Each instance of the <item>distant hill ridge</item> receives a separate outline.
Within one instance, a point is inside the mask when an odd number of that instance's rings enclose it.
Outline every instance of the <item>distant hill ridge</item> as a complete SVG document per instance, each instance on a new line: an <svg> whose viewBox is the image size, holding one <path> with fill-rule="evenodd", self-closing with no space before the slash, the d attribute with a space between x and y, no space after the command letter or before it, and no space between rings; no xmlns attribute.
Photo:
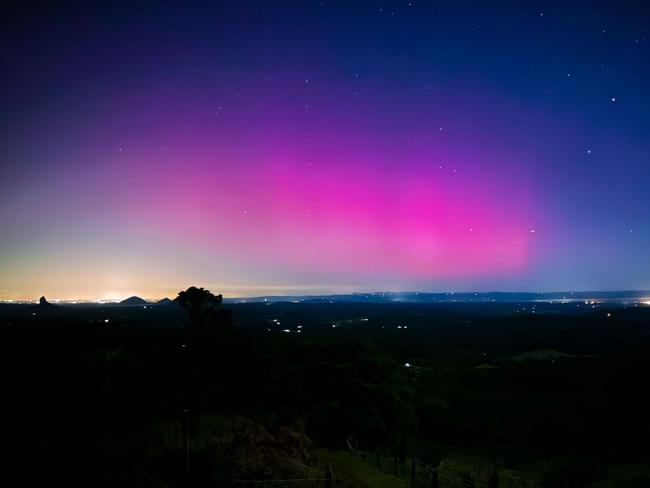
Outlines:
<svg viewBox="0 0 650 488"><path fill-rule="evenodd" d="M324 302L329 301L363 303L393 303L397 302L412 303L486 303L490 302L505 303L579 301L594 301L617 303L642 303L650 306L650 290L622 290L620 291L573 291L545 292L418 292L414 291L400 292L359 292L343 294L297 295L271 295L251 297L233 297L223 298L223 303ZM166 297L156 301L149 301L137 296L132 296L119 302L101 302L125 305L169 305L176 302ZM54 303L96 303L96 300L64 300L56 299ZM33 300L0 300L0 302L23 303L33 303ZM51 304L42 296L40 301L42 305Z"/></svg>
<svg viewBox="0 0 650 488"><path fill-rule="evenodd" d="M650 290L623 290L621 291L570 291L548 292L443 292L439 293L425 292L361 292L345 294L266 296L239 298L224 298L224 303L261 302L313 302L324 301L374 303L403 302L408 303L432 303L475 302L479 303L496 302L507 303L520 302L579 301L592 300L622 303L628 301L643 301L650 300Z"/></svg>
<svg viewBox="0 0 650 488"><path fill-rule="evenodd" d="M137 296L132 296L128 298L119 302L119 304L124 305L145 305L149 303L145 300Z"/></svg>

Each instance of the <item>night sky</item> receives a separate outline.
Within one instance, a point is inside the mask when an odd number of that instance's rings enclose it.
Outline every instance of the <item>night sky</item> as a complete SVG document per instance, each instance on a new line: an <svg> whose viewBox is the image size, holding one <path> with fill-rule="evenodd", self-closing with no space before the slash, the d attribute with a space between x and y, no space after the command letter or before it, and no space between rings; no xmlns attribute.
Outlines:
<svg viewBox="0 0 650 488"><path fill-rule="evenodd" d="M518 290L522 291L650 289L650 6L641 2L499 2L351 1L335 2L146 2L66 3L48 8L21 2L3 12L0 105L0 299L53 298L111 299L135 294L150 298L170 295L194 283L231 296L390 290L457 291Z"/></svg>

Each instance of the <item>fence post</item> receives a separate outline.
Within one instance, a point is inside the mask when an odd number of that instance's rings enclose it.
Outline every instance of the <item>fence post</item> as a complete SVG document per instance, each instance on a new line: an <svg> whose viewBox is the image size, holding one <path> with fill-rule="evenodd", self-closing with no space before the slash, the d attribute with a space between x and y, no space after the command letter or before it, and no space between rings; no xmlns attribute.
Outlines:
<svg viewBox="0 0 650 488"><path fill-rule="evenodd" d="M328 463L327 467L326 480L326 487L328 488L332 488L334 485L334 478L331 464Z"/></svg>
<svg viewBox="0 0 650 488"><path fill-rule="evenodd" d="M496 467L495 467L492 472L490 477L488 481L488 487L491 488L498 488L499 484L499 479Z"/></svg>
<svg viewBox="0 0 650 488"><path fill-rule="evenodd" d="M432 473L432 477L431 478L432 482L431 484L431 488L439 488L439 484L438 473L436 469L434 469Z"/></svg>
<svg viewBox="0 0 650 488"><path fill-rule="evenodd" d="M189 409L182 409L182 418L183 448L185 460L185 467L186 475L189 476L190 472L191 446L190 434Z"/></svg>

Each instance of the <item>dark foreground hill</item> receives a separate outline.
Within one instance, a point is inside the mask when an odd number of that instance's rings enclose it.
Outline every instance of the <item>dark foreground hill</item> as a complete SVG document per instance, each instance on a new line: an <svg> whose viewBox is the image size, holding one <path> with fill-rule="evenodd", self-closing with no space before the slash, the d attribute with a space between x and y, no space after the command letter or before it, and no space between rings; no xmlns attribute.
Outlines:
<svg viewBox="0 0 650 488"><path fill-rule="evenodd" d="M417 459L417 481L437 473L442 486L501 486L560 487L649 486L649 403L642 379L650 375L650 307L599 306L507 304L318 303L230 304L232 323L209 320L209 328L191 323L182 306L148 304L144 307L97 305L0 305L0 346L8 422L5 437L16 460L6 464L18 468L26 486L64 479L68 486L230 486L235 480L322 479L324 467L315 455L323 448L364 451L369 462L409 478L411 459Z"/></svg>

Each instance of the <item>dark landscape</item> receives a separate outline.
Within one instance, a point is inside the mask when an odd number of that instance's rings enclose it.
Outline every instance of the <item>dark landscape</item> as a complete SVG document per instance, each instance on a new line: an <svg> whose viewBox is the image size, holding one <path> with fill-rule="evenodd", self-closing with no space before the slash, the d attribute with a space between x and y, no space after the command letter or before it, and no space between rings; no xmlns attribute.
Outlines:
<svg viewBox="0 0 650 488"><path fill-rule="evenodd" d="M43 484L54 478L85 486L251 486L250 481L303 480L298 486L514 486L646 486L650 481L650 468L647 464L650 402L644 389L650 366L650 306L641 302L627 304L590 302L378 302L305 298L298 302L263 302L218 304L218 298L199 291L185 303L144 304L136 299L123 304L1 304L3 370L10 373L4 386L8 437L16 439L13 453L27 465L15 464L30 483Z"/></svg>

